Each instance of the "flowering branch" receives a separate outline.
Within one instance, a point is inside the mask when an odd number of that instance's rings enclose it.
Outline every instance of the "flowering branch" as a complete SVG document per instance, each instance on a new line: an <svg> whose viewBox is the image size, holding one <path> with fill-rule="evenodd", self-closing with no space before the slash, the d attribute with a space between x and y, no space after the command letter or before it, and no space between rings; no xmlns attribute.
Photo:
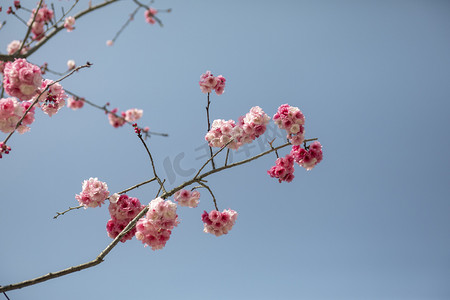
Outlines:
<svg viewBox="0 0 450 300"><path fill-rule="evenodd" d="M13 55L17 53L18 54L20 54L30 34L37 15L41 6L42 6L43 0L39 0L41 1L39 2L30 24L27 29L27 31L23 40L18 50Z"/></svg>
<svg viewBox="0 0 450 300"><path fill-rule="evenodd" d="M6 292L6 291L18 289L36 284L86 269L97 265L103 262L105 258L109 253L130 230L134 228L138 220L142 218L149 208L149 204L139 212L106 248L93 260L79 265L70 267L56 272L51 273L29 280L24 281L22 282L0 287L0 292ZM204 185L202 182L207 176L250 162L277 150L281 149L292 144L288 142L282 145L266 151L250 158L235 163L211 170L201 175L197 174L191 179L185 182L169 191L162 194L160 198L165 199L187 186L197 183ZM155 180L154 177L153 179L140 183L129 189L127 191ZM225 147L222 147L215 155L222 151ZM316 138L305 141L312 141L317 140Z"/></svg>
<svg viewBox="0 0 450 300"><path fill-rule="evenodd" d="M5 139L2 144L6 144L6 143L14 133L21 124L25 117L28 113L36 104L39 100L42 95L49 90L50 87L55 84L60 82L70 76L75 72L83 68L88 68L92 65L89 61L84 65L80 66L76 68L66 75L59 79L47 85L36 98L33 102L24 113L22 117L17 123L14 130L11 132L9 134Z"/></svg>

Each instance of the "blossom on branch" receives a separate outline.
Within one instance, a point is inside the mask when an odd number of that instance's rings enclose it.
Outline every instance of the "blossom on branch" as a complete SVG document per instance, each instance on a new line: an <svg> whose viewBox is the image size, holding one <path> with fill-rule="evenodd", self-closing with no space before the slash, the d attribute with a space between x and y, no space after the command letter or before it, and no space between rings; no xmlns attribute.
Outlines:
<svg viewBox="0 0 450 300"><path fill-rule="evenodd" d="M98 178L91 178L88 180L84 180L82 187L82 191L80 194L75 196L76 200L82 205L86 208L89 207L100 207L105 201L109 195L108 187L106 183L98 180Z"/></svg>
<svg viewBox="0 0 450 300"><path fill-rule="evenodd" d="M6 62L4 69L4 75L3 84L6 92L11 96L19 98L21 100L28 100L35 96L38 87L41 85L42 79L41 71L39 67L27 62L25 59L15 59L15 62Z"/></svg>
<svg viewBox="0 0 450 300"><path fill-rule="evenodd" d="M291 182L294 178L294 157L289 154L282 158L278 158L276 161L276 165L274 166L269 170L267 172L271 177L278 178L278 179L281 184L282 181Z"/></svg>
<svg viewBox="0 0 450 300"><path fill-rule="evenodd" d="M150 7L149 9L145 11L145 18L146 22L153 25L156 22L154 18L153 17L159 12L155 9Z"/></svg>
<svg viewBox="0 0 450 300"><path fill-rule="evenodd" d="M142 117L143 113L143 110L138 109L134 108L135 109L129 109L125 112L125 116L124 117L126 121L130 122L134 122L138 120Z"/></svg>
<svg viewBox="0 0 450 300"><path fill-rule="evenodd" d="M229 209L221 212L214 210L209 213L205 211L202 215L202 220L204 224L204 232L213 234L216 236L220 236L229 232L232 228L237 218L237 212L233 210Z"/></svg>
<svg viewBox="0 0 450 300"><path fill-rule="evenodd" d="M174 195L174 200L181 206L189 207L193 208L197 207L199 202L200 194L198 191L192 191L181 189L183 190L177 191Z"/></svg>
<svg viewBox="0 0 450 300"><path fill-rule="evenodd" d="M213 76L210 71L206 71L205 73L201 75L199 83L201 91L204 93L211 93L213 89L214 90L215 90L217 95L219 95L223 94L225 86L226 79L221 75L220 75L216 77Z"/></svg>
<svg viewBox="0 0 450 300"><path fill-rule="evenodd" d="M310 145L308 150L306 150L297 145L294 145L291 151L295 161L301 166L308 170L310 170L316 166L316 165L322 161L323 156L322 147L319 141L315 141Z"/></svg>
<svg viewBox="0 0 450 300"><path fill-rule="evenodd" d="M7 52L10 56L11 55L17 52L19 49L21 45L21 41L18 40L14 40L10 42L7 47ZM21 54L25 54L26 53L28 49L27 47L23 47L21 51L20 52Z"/></svg>
<svg viewBox="0 0 450 300"><path fill-rule="evenodd" d="M51 80L46 79L42 83L41 88L42 92L47 86L49 86L48 90L43 93L43 94L39 96L39 100L38 100L41 104L41 108L43 112L49 115L50 117L58 112L65 104L65 99L67 96L61 85L59 83L55 83Z"/></svg>
<svg viewBox="0 0 450 300"><path fill-rule="evenodd" d="M108 114L108 118L111 125L112 126L115 128L117 128L123 126L126 122L125 117L125 113L123 112L121 113L121 117L117 116L116 114L118 111L118 109L116 108L109 113Z"/></svg>
<svg viewBox="0 0 450 300"><path fill-rule="evenodd" d="M9 133L14 131L17 124L24 114L27 109L31 106L31 102L25 101L20 102L13 98L5 98L0 100L0 131L5 133ZM22 134L30 130L27 126L33 123L35 119L34 117L35 111L35 107L33 107L27 114L18 127L17 131Z"/></svg>
<svg viewBox="0 0 450 300"><path fill-rule="evenodd" d="M75 110L82 108L84 105L84 98L73 97L69 97L67 101L67 106L72 109Z"/></svg>
<svg viewBox="0 0 450 300"><path fill-rule="evenodd" d="M64 26L67 30L69 32L73 31L76 28L72 26L75 24L75 18L72 16L70 16L65 19Z"/></svg>
<svg viewBox="0 0 450 300"><path fill-rule="evenodd" d="M285 129L287 132L287 139L294 145L300 145L304 140L304 128L305 118L301 111L297 107L293 107L287 104L282 104L278 109L277 113L273 117L274 122L277 124L280 129Z"/></svg>
<svg viewBox="0 0 450 300"><path fill-rule="evenodd" d="M137 231L135 235L137 239L142 241L146 246L150 246L154 250L162 249L170 238L171 233L174 227L176 227L179 223L178 216L176 213L177 205L169 200L166 201L161 198L156 198L150 202L148 211L145 217L142 218L137 222L136 227Z"/></svg>

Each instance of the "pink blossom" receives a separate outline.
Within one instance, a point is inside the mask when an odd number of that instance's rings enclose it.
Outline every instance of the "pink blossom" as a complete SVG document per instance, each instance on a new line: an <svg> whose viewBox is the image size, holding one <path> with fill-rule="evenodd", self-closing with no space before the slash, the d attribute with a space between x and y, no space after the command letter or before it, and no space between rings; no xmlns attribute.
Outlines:
<svg viewBox="0 0 450 300"><path fill-rule="evenodd" d="M67 96L61 85L58 83L54 83L54 81L46 79L42 83L41 87L41 91L44 91L47 86L49 86L48 90L42 93L42 95L35 97L39 97L39 103L40 101L42 111L50 116L50 117L58 112L65 104L65 99Z"/></svg>
<svg viewBox="0 0 450 300"><path fill-rule="evenodd" d="M75 110L82 108L84 105L84 98L73 97L69 97L67 101L67 106L72 109Z"/></svg>
<svg viewBox="0 0 450 300"><path fill-rule="evenodd" d="M153 18L157 13L158 11L155 9L150 7L149 9L145 11L145 16L146 22L153 25L156 22L154 18Z"/></svg>
<svg viewBox="0 0 450 300"><path fill-rule="evenodd" d="M132 219L116 220L118 219L110 219L107 223L106 227L108 236L114 239L115 238L121 233ZM136 233L136 227L134 227L123 236L120 241L123 243L127 241L127 240L131 240Z"/></svg>
<svg viewBox="0 0 450 300"><path fill-rule="evenodd" d="M170 237L172 229L179 224L178 216L176 213L177 205L169 200L166 201L161 198L156 198L150 202L148 211L145 217L141 218L136 225L137 232L136 233L136 238L152 248L154 250L162 249Z"/></svg>
<svg viewBox="0 0 450 300"><path fill-rule="evenodd" d="M185 189L178 191L174 194L174 199L180 206L184 206L193 208L197 207L199 202L200 194L199 192L195 190L194 191L184 190Z"/></svg>
<svg viewBox="0 0 450 300"><path fill-rule="evenodd" d="M67 62L67 66L69 70L73 70L76 66L76 64L74 60L68 60Z"/></svg>
<svg viewBox="0 0 450 300"><path fill-rule="evenodd" d="M278 179L281 184L282 181L291 182L294 178L294 159L293 155L289 154L282 158L278 158L276 161L276 165L274 166L269 170L267 172L270 176L274 178L278 178Z"/></svg>
<svg viewBox="0 0 450 300"><path fill-rule="evenodd" d="M33 39L38 40L42 39L44 36L44 25L50 22L52 19L54 15L53 11L47 8L46 4L43 3L37 13L34 22L32 26ZM34 14L36 13L36 9L33 9L32 13L28 22L28 26L32 24L31 23L33 19Z"/></svg>
<svg viewBox="0 0 450 300"><path fill-rule="evenodd" d="M75 18L72 16L68 16L70 17L66 17L64 24L64 26L67 30L69 32L73 31L76 28L73 26L75 23Z"/></svg>
<svg viewBox="0 0 450 300"><path fill-rule="evenodd" d="M227 148L232 149L237 149L243 144L239 140L239 138L242 134L242 129L238 126L236 126L235 122L232 120L227 121L218 119L213 121L210 131L206 134L205 139L211 147L216 147L220 148L225 146L229 141L234 140L229 144L228 144Z"/></svg>
<svg viewBox="0 0 450 300"><path fill-rule="evenodd" d="M121 127L122 126L126 123L125 116L126 116L124 112L121 113L121 117L117 116L116 114L118 111L118 109L116 108L109 113L108 114L108 118L111 125L112 126L115 128Z"/></svg>
<svg viewBox="0 0 450 300"><path fill-rule="evenodd" d="M201 91L204 93L211 93L214 89L216 90L216 94L219 95L223 94L225 86L225 83L226 79L221 75L220 75L216 77L213 76L210 71L206 71L205 73L201 75L199 83Z"/></svg>
<svg viewBox="0 0 450 300"><path fill-rule="evenodd" d="M27 109L31 106L31 103L27 101L18 102L15 98L5 98L0 100L0 131L5 133L9 133L14 131L17 124L24 114ZM28 126L34 122L35 107L33 107L27 114L17 129L18 132L22 134L30 130Z"/></svg>
<svg viewBox="0 0 450 300"><path fill-rule="evenodd" d="M9 153L11 150L11 148L2 142L0 142L0 158L2 158L2 153L6 154L10 154Z"/></svg>
<svg viewBox="0 0 450 300"><path fill-rule="evenodd" d="M10 56L11 55L17 52L19 49L21 45L21 41L17 40L14 40L10 42L7 47L7 52ZM28 49L27 47L23 47L20 53L23 54L25 54L26 53Z"/></svg>
<svg viewBox="0 0 450 300"><path fill-rule="evenodd" d="M273 118L274 122L278 125L278 127L287 131L287 137L293 145L299 145L303 142L304 138L304 128L305 118L301 111L296 107L292 107L287 104L284 104L279 107L277 112Z"/></svg>
<svg viewBox="0 0 450 300"><path fill-rule="evenodd" d="M106 43L107 46L113 46L114 42L111 40L107 40Z"/></svg>
<svg viewBox="0 0 450 300"><path fill-rule="evenodd" d="M115 203L111 201L108 209L110 213L111 218L115 220L130 220L134 218L144 207L140 202L138 198L128 197L125 193L119 197Z"/></svg>
<svg viewBox="0 0 450 300"><path fill-rule="evenodd" d="M221 236L221 235L226 234L231 230L237 218L237 212L233 210L229 209L221 212L214 210L209 213L205 211L202 215L202 220L204 224L204 232L213 234L217 236Z"/></svg>
<svg viewBox="0 0 450 300"><path fill-rule="evenodd" d="M88 180L84 180L82 187L82 192L74 197L77 199L81 206L82 204L85 208L90 207L94 207L101 206L109 195L108 187L106 183L98 180L98 178L91 178Z"/></svg>
<svg viewBox="0 0 450 300"><path fill-rule="evenodd" d="M322 147L319 141L314 141L308 148L307 146L308 150L306 150L297 145L294 145L291 151L295 161L301 166L308 170L310 170L316 166L316 165L322 161L323 156Z"/></svg>
<svg viewBox="0 0 450 300"><path fill-rule="evenodd" d="M42 80L41 71L39 67L27 62L25 59L15 59L15 62L6 62L4 69L4 77L3 82L6 92L11 96L19 98L21 100L28 100L32 98L36 93L38 88L41 84Z"/></svg>
<svg viewBox="0 0 450 300"><path fill-rule="evenodd" d="M135 109L128 109L125 113L125 120L129 122L134 122L138 120L142 117L143 113L143 110L138 109L134 108Z"/></svg>

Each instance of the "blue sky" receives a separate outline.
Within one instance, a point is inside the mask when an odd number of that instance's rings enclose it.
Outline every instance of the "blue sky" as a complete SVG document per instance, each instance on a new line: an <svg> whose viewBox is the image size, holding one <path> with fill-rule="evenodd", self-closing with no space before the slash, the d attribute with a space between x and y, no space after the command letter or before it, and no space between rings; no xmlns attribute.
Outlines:
<svg viewBox="0 0 450 300"><path fill-rule="evenodd" d="M67 59L95 64L61 83L65 88L101 105L107 102L121 110L137 107L145 110L140 124L171 135L167 138L153 136L148 142L161 177L167 178L169 189L190 178L179 169L198 169L203 163L206 97L198 87L199 76L207 69L228 79L224 95L212 97L211 118L236 119L257 104L271 117L284 102L300 108L306 117L306 138L318 137L324 148L324 160L309 173L297 166L293 183L281 183L265 174L277 158L273 154L246 165L211 176L207 181L217 198L220 209L231 208L240 213L231 233L218 238L202 232L201 212L213 209L212 200L204 191L197 209L179 208L180 224L163 250L153 251L135 239L117 246L99 266L47 282L7 293L11 299L186 299L449 299L450 253L449 151L450 9L449 1L192 1L170 0L153 3L156 8L173 8L170 14L160 14L164 28L147 24L141 11L112 48L105 46L135 7L131 1L123 1L78 20L72 33L62 32L29 58L36 65L47 61L52 69L65 70ZM38 111L30 132L10 139L11 153L1 160L0 261L0 285L14 283L91 260L110 243L105 228L109 215L106 207L74 211L54 221L54 213L78 204L73 196L81 191L82 180L95 176L106 182L113 193L153 177L145 150L130 127L113 129L102 112L87 106L78 112L65 108L51 118ZM4 52L9 41L23 37L25 27L11 18L0 32L0 49ZM148 185L128 193L146 203L153 199L159 187ZM247 151L234 154L237 161L262 151L257 142ZM178 170L172 163L183 155ZM29 8L36 1L22 1Z"/></svg>

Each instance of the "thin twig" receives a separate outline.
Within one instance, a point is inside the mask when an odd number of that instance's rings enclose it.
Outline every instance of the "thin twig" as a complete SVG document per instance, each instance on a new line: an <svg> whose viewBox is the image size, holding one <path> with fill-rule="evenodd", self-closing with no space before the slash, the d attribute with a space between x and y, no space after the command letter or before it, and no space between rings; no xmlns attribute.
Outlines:
<svg viewBox="0 0 450 300"><path fill-rule="evenodd" d="M118 118L122 119L124 122L130 125L132 125L135 123L126 120L124 117L118 115L107 109L107 105L101 106L98 105L90 101L83 97L79 96L72 92L67 90L65 90L66 94L67 94L79 99L84 99L81 101L83 101L88 104L103 111L107 114L111 114ZM144 127L136 127L140 129L144 132L146 138L153 134L153 135L157 135L166 137L170 136L166 133L162 133L150 131L144 131Z"/></svg>
<svg viewBox="0 0 450 300"><path fill-rule="evenodd" d="M208 163L213 160L214 157L216 156L228 146L234 139L233 139L229 141L220 149L205 162L194 177L195 178L199 175L201 171L205 168ZM215 169L214 167L213 171Z"/></svg>
<svg viewBox="0 0 450 300"><path fill-rule="evenodd" d="M56 212L56 215L52 218L56 219L61 215L63 215L68 212L72 210L74 210L79 209L85 206L82 205L75 207L68 207L70 208L62 212Z"/></svg>
<svg viewBox="0 0 450 300"><path fill-rule="evenodd" d="M224 165L226 166L227 164L230 151L229 147L227 150L226 157Z"/></svg>
<svg viewBox="0 0 450 300"><path fill-rule="evenodd" d="M164 187L164 183L161 181L156 172L156 170L153 158L148 148L148 147L145 142L141 134L139 129L137 134L139 138L143 144L145 148L150 159L154 175L158 182L162 188L164 192L165 194L166 192L166 191Z"/></svg>
<svg viewBox="0 0 450 300"><path fill-rule="evenodd" d="M130 16L127 20L122 26L116 34L112 40L113 44L120 35L124 29L128 26L131 21L133 21L136 14L139 10L142 7L138 6L130 15Z"/></svg>
<svg viewBox="0 0 450 300"><path fill-rule="evenodd" d="M207 132L211 131L210 130L211 125L210 124L209 107L211 102L210 101L210 93L207 93L207 104L206 108L207 120L208 127L207 128ZM209 145L210 154L211 158L212 158L213 158L213 154L212 147ZM212 159L211 160L211 164L213 169L215 169L215 164L213 159Z"/></svg>
<svg viewBox="0 0 450 300"><path fill-rule="evenodd" d="M207 189L210 193L213 199L214 204L217 211L219 211L217 204L216 199L211 189L205 184L201 182L199 182L200 185Z"/></svg>

